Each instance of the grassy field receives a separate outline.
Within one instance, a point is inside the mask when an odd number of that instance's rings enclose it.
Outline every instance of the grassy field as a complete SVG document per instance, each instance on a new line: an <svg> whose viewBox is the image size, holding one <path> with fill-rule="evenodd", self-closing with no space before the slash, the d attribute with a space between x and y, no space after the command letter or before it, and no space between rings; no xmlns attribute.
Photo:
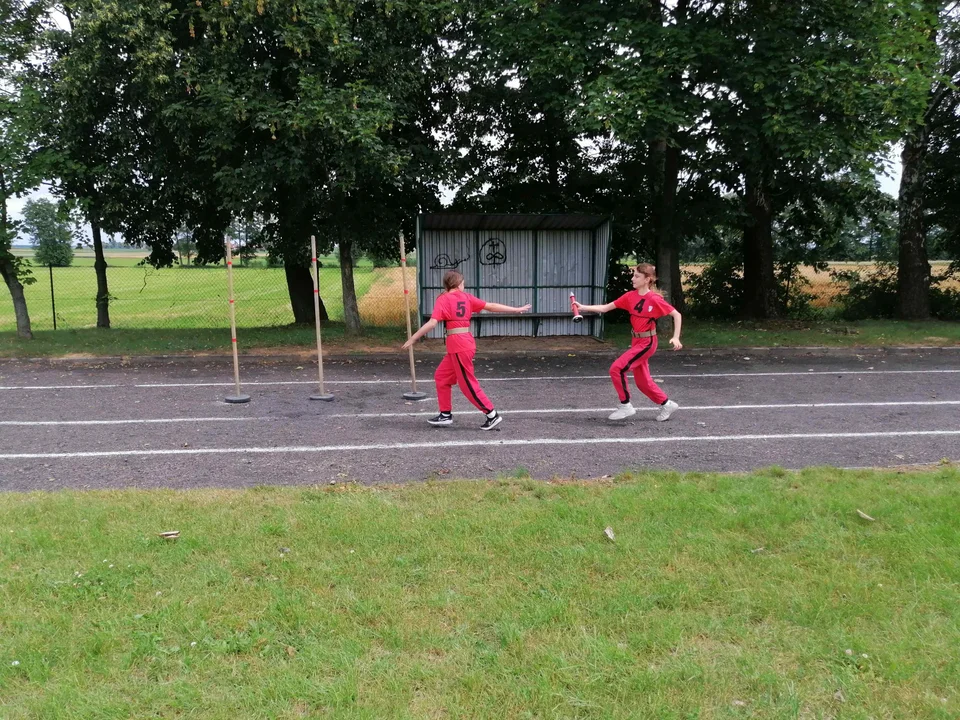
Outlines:
<svg viewBox="0 0 960 720"><path fill-rule="evenodd" d="M223 267L154 269L149 267L139 267L131 260L129 265L112 265L108 269L108 283L111 296L111 325L118 329L169 328L188 329L214 327L228 323L226 274ZM282 326L294 321L283 268L237 268L234 275L238 327ZM82 329L96 326L96 279L91 267L78 266L53 269L58 329ZM26 286L25 293L33 327L38 330L53 329L53 321L49 269L35 269L36 283ZM339 267L322 267L320 271L321 296L333 321L343 321L342 287ZM376 269L366 265L357 269L354 278L359 302L393 269ZM402 302L402 289L398 296L370 298L366 303L373 312L366 320L375 323L377 308L392 309ZM15 326L12 303L8 294L0 297L0 331L13 330ZM393 285L386 284L383 289L390 290Z"/></svg>
<svg viewBox="0 0 960 720"><path fill-rule="evenodd" d="M635 474L592 483L531 481L520 468L511 478L364 489L350 485L233 491L149 491L7 494L0 506L0 715L7 720L97 718L491 718L956 718L960 713L960 608L955 598L960 581L960 471L946 466L924 472L808 470L793 474L774 468L748 475ZM162 541L157 532L180 529L179 541Z"/></svg>

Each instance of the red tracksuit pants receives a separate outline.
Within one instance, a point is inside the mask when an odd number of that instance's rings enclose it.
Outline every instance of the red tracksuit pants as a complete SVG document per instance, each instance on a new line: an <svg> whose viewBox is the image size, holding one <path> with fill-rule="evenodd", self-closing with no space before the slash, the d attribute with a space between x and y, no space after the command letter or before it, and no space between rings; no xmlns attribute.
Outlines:
<svg viewBox="0 0 960 720"><path fill-rule="evenodd" d="M464 396L476 407L485 414L489 414L493 409L493 405L484 392L475 376L473 362L474 352L460 352L446 354L434 374L439 407L440 412L452 412L452 386L458 385Z"/></svg>
<svg viewBox="0 0 960 720"><path fill-rule="evenodd" d="M655 353L657 349L657 337L635 339L631 348L620 356L610 367L610 376L621 403L630 402L629 384L626 375L632 371L637 388L654 403L661 405L667 401L668 397L654 382L651 376L648 364L650 359Z"/></svg>

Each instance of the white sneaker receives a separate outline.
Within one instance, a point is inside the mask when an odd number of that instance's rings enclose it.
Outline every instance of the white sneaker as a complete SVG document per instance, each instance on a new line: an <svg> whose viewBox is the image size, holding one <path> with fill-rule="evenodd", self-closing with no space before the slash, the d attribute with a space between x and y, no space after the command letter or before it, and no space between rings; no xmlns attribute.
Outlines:
<svg viewBox="0 0 960 720"><path fill-rule="evenodd" d="M659 422L667 421L671 416L679 407L679 404L669 399L665 404L661 406L662 408L656 419Z"/></svg>
<svg viewBox="0 0 960 720"><path fill-rule="evenodd" d="M613 413L608 416L608 420L620 420L625 419L635 414L636 410L629 401L621 404Z"/></svg>

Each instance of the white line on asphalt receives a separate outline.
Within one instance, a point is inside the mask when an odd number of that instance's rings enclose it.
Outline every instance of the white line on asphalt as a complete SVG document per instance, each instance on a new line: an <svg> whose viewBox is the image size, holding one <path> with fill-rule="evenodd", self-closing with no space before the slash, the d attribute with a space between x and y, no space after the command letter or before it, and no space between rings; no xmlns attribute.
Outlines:
<svg viewBox="0 0 960 720"><path fill-rule="evenodd" d="M960 406L960 400L945 400L911 401L866 402L741 404L725 405L683 405L680 409L684 411L763 410L873 407ZM133 419L15 421L0 421L0 426L83 426L106 425L221 422L249 422L254 421L273 422L283 418L273 417L224 417ZM599 413L609 412L612 406L589 408L545 408L501 409L504 415L526 414ZM436 411L421 412L339 413L318 415L317 418L373 418L422 417L434 415ZM640 412L660 412L658 406L636 408ZM462 412L472 412L472 409L463 408Z"/></svg>
<svg viewBox="0 0 960 720"><path fill-rule="evenodd" d="M235 454L244 455L267 454L293 454L339 452L388 451L443 449L460 450L471 447L483 447L589 445L607 444L634 445L672 443L736 442L792 440L820 440L954 436L960 435L960 430L930 430L926 431L904 431L849 433L808 433L694 436L607 438L552 438L400 443L315 446L204 448L36 453L18 453L0 454L0 460L21 459L69 459L118 457Z"/></svg>
<svg viewBox="0 0 960 720"><path fill-rule="evenodd" d="M654 373L655 378L683 379L688 378L768 377L833 375L898 375L949 374L960 373L960 369L882 370L844 370L825 370L766 372L718 373ZM149 389L166 388L231 387L235 384L228 382L208 382L204 383L172 383L110 384L0 386L0 391L97 389L112 388ZM520 374L515 376L493 377L482 377L483 383L523 381L563 381L610 380L608 375L527 376ZM409 382L409 378L395 379L355 380L325 380L325 384L334 385L352 385L405 384ZM242 386L316 385L316 380L292 380L288 381L256 381L244 382Z"/></svg>
<svg viewBox="0 0 960 720"><path fill-rule="evenodd" d="M182 418L136 419L110 419L55 421L0 421L0 426L80 426L103 425L152 424L193 423L214 422L236 422L269 421L274 418L268 417L202 417L194 418L184 417Z"/></svg>
<svg viewBox="0 0 960 720"><path fill-rule="evenodd" d="M681 405L679 410L686 411L742 410L757 409L805 409L862 407L931 406L953 406L960 405L960 400L932 400L930 401L903 401L828 403L783 403L761 404L707 405ZM499 411L505 415L525 414L572 413L608 413L614 408L610 406L593 408L571 408L503 409ZM348 413L323 415L322 418L365 418L418 417L435 415L436 411L414 413L410 412L378 413ZM659 412L661 408L657 406L635 408L639 412ZM473 412L472 408L464 408L464 412Z"/></svg>

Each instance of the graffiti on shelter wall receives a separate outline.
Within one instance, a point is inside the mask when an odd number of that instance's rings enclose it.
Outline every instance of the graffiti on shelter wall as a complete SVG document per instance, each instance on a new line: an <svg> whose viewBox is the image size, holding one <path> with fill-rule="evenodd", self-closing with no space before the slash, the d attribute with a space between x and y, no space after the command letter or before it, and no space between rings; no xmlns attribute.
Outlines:
<svg viewBox="0 0 960 720"><path fill-rule="evenodd" d="M430 269L447 270L455 270L459 268L460 264L470 259L469 255L463 258L457 259L452 259L447 253L440 253L435 256L432 264L430 265Z"/></svg>
<svg viewBox="0 0 960 720"><path fill-rule="evenodd" d="M506 247L504 241L496 237L490 237L479 247L479 263L484 266L498 266L506 263ZM471 259L469 253L465 257L459 258L441 252L434 257L429 269L444 270L458 270L461 264Z"/></svg>
<svg viewBox="0 0 960 720"><path fill-rule="evenodd" d="M504 242L497 237L491 237L480 247L480 261L481 265L503 265L506 261L506 248Z"/></svg>

